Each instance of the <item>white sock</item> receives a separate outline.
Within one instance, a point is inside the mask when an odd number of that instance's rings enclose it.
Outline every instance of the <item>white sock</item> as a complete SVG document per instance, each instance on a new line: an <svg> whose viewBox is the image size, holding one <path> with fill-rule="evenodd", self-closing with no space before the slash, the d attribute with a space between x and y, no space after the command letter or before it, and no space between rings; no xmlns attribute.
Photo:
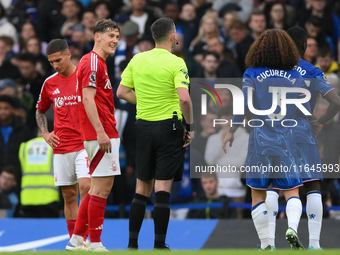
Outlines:
<svg viewBox="0 0 340 255"><path fill-rule="evenodd" d="M275 236L276 222L276 218L278 211L278 200L279 196L278 192L277 192L273 190L267 190L267 192L266 201L265 201L268 212L269 226L269 243L271 246L275 246Z"/></svg>
<svg viewBox="0 0 340 255"><path fill-rule="evenodd" d="M287 216L288 220L288 227L289 227L295 230L296 233L298 228L298 227L302 212L302 206L300 198L298 197L292 196L294 197L291 197L287 200L286 211Z"/></svg>
<svg viewBox="0 0 340 255"><path fill-rule="evenodd" d="M71 244L76 245L74 246L81 245L83 244L83 236L73 234L70 240Z"/></svg>
<svg viewBox="0 0 340 255"><path fill-rule="evenodd" d="M269 226L268 217L268 213L265 202L263 201L252 207L251 215L259 238L261 242L261 249L265 249L269 244L269 232L268 228Z"/></svg>
<svg viewBox="0 0 340 255"><path fill-rule="evenodd" d="M91 242L90 245L90 249L95 249L101 245L101 242Z"/></svg>
<svg viewBox="0 0 340 255"><path fill-rule="evenodd" d="M314 191L307 193L307 196L306 211L308 219L309 241L309 246L313 246L314 248L319 249L320 247L319 241L322 223L323 211L323 207L321 195L321 192L317 191Z"/></svg>

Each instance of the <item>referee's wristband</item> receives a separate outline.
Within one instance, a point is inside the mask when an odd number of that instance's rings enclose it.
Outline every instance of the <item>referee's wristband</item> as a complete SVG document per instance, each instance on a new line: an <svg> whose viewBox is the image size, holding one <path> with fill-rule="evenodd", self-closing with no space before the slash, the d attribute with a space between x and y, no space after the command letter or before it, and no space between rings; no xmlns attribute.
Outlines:
<svg viewBox="0 0 340 255"><path fill-rule="evenodd" d="M186 129L188 132L193 131L194 131L195 127L194 124L195 126L195 122L194 122L190 124L186 123Z"/></svg>

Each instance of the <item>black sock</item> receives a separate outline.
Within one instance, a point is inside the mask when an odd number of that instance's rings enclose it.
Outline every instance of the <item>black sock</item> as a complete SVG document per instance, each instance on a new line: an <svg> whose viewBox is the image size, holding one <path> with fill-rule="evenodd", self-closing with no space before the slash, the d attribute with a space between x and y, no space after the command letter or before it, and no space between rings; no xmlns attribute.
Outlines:
<svg viewBox="0 0 340 255"><path fill-rule="evenodd" d="M138 237L140 230L144 217L147 202L148 202L149 198L140 194L135 193L134 198L131 204L129 219L129 247L138 247Z"/></svg>
<svg viewBox="0 0 340 255"><path fill-rule="evenodd" d="M170 214L170 193L164 191L160 191L155 193L154 215L155 240L154 245L155 248L162 248L165 246L165 242Z"/></svg>

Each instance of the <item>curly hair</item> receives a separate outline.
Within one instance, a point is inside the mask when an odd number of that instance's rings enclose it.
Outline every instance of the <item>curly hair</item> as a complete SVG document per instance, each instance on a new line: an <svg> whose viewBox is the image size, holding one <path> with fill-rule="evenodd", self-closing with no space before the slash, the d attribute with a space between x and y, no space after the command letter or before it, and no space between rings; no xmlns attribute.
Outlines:
<svg viewBox="0 0 340 255"><path fill-rule="evenodd" d="M285 31L277 29L271 29L263 32L260 36L252 45L247 54L245 61L247 67L265 67L278 69L285 70L291 69L298 64L299 60L299 54L295 44L288 34Z"/></svg>

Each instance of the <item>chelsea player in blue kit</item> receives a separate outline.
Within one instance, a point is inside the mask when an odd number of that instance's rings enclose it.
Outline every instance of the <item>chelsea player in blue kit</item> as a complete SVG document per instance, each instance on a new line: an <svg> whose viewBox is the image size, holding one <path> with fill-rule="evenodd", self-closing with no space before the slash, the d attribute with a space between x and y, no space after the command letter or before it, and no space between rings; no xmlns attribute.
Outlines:
<svg viewBox="0 0 340 255"><path fill-rule="evenodd" d="M333 118L340 108L340 99L332 86L328 82L323 72L317 67L300 58L299 64L295 69L302 75L311 94L310 104L311 112L313 112L317 98L320 93L330 104L326 112L318 120L310 122L306 119L295 117L298 121L298 125L294 128L295 140L297 147L297 158L298 170L303 181L307 197L306 210L308 219L309 239L308 250L315 250L320 249L319 241L321 229L323 213L323 206L322 202L320 181L322 181L322 164L316 140L316 135L321 129L323 125ZM274 246L275 238L275 229L276 215L278 211L278 193L274 190L268 190L267 193L266 203L269 217L269 232L270 244ZM307 44L307 32L303 29L299 27L293 27L287 30L288 35L292 38L299 52L300 57L303 57Z"/></svg>
<svg viewBox="0 0 340 255"><path fill-rule="evenodd" d="M293 245L297 245L299 240L296 234L302 211L302 207L298 190L302 183L299 172L293 170L297 168L296 158L297 152L293 127L295 123L294 117L297 110L297 104L287 104L285 113L278 103L280 97L285 96L289 101L298 100L302 103L309 99L303 100L297 98L304 96L306 85L299 73L292 69L298 64L299 54L291 38L283 30L272 29L264 32L254 43L247 54L246 61L248 68L244 74L242 90L245 98L245 109L250 109L253 114L251 121L252 127L249 139L247 162L247 184L252 190L252 208L251 213L254 224L261 243L261 249L276 249L269 242L269 219L268 210L265 202L267 188L272 184L274 189L283 190L287 203L286 211L289 229L293 234L288 241ZM232 126L223 141L222 147L226 154L226 142L231 148L234 138L234 133L245 117L246 114L234 116ZM254 113L256 109L263 110L274 109L273 113L269 112L265 115ZM304 113L310 115L309 103L299 106L300 110L305 109ZM254 103L247 103L248 96ZM296 92L284 93L288 90L295 91ZM278 171L269 170L271 169L278 169Z"/></svg>

